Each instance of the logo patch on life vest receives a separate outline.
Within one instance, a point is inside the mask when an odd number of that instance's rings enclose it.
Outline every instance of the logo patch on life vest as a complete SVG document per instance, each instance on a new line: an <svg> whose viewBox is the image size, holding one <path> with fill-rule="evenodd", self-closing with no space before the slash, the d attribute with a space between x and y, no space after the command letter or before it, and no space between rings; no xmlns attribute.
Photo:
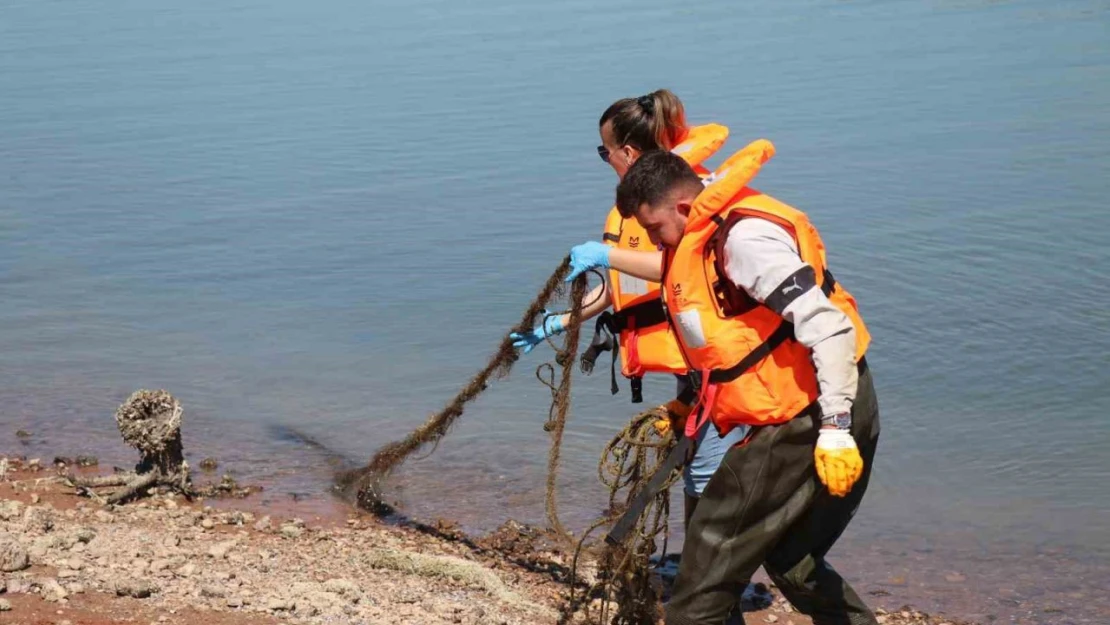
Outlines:
<svg viewBox="0 0 1110 625"><path fill-rule="evenodd" d="M649 285L647 281L623 273L619 273L619 281L620 291L622 295L643 295L649 292Z"/></svg>
<svg viewBox="0 0 1110 625"><path fill-rule="evenodd" d="M629 246L632 248L638 248L641 239L637 236L630 236L629 241Z"/></svg>
<svg viewBox="0 0 1110 625"><path fill-rule="evenodd" d="M701 348L706 346L706 340L699 313L697 309L689 309L678 313L675 317L676 325L680 332L684 344L691 348Z"/></svg>

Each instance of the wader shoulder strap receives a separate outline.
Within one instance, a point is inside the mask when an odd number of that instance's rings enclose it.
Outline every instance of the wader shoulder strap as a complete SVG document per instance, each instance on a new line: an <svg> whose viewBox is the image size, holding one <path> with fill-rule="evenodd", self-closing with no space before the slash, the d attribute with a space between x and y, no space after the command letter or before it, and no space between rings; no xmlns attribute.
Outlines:
<svg viewBox="0 0 1110 625"><path fill-rule="evenodd" d="M695 440L701 437L703 433L711 424L711 420L706 419L693 437L683 437L679 439L647 483L637 494L627 509L612 527L605 537L605 541L611 545L618 545L622 543L652 499L660 493L673 472L686 464L695 445Z"/></svg>

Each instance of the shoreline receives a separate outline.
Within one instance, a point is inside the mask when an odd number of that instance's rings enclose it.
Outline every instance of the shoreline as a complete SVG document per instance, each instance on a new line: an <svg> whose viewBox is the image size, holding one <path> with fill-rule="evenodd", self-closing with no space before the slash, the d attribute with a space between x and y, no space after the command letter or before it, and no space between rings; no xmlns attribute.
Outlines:
<svg viewBox="0 0 1110 625"><path fill-rule="evenodd" d="M343 519L319 517L306 522L282 506L262 505L257 494L244 498L186 502L179 496L157 495L124 505L105 507L77 495L61 481L52 465L30 470L28 459L0 455L8 471L0 477L0 565L4 568L0 607L4 623L64 622L102 625L129 622L253 625L257 623L555 623L568 588L564 580L570 557L543 541L543 532L510 522L487 536L469 537L447 523L396 525L351 508ZM811 624L797 613L771 588L770 607L744 612L749 623ZM880 614L886 625L971 625L966 621L930 616L907 609Z"/></svg>

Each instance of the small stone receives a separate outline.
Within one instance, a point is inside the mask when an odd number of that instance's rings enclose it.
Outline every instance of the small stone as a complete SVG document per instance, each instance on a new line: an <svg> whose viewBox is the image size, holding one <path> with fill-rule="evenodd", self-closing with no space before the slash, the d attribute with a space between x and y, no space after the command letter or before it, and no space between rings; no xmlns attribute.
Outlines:
<svg viewBox="0 0 1110 625"><path fill-rule="evenodd" d="M92 541L96 536L96 532L92 528L82 527L77 530L75 536L78 541L86 544Z"/></svg>
<svg viewBox="0 0 1110 625"><path fill-rule="evenodd" d="M186 563L176 571L176 574L181 577L189 577L193 575L196 571L196 565L192 563Z"/></svg>
<svg viewBox="0 0 1110 625"><path fill-rule="evenodd" d="M68 584L67 589L70 594L81 594L85 592L85 588L82 583L76 582Z"/></svg>
<svg viewBox="0 0 1110 625"><path fill-rule="evenodd" d="M242 607L243 603L242 599L238 597L229 597L226 602L227 607L233 608L237 608Z"/></svg>
<svg viewBox="0 0 1110 625"><path fill-rule="evenodd" d="M32 437L33 433L27 430L19 429L16 433L16 438L26 439Z"/></svg>
<svg viewBox="0 0 1110 625"><path fill-rule="evenodd" d="M152 583L146 580L136 579L118 581L115 586L115 591L118 596L129 596L135 598L145 598L157 592L158 588Z"/></svg>
<svg viewBox="0 0 1110 625"><path fill-rule="evenodd" d="M337 594L348 598L349 599L359 594L359 587L352 581L345 579L330 579L325 581L323 586L325 591Z"/></svg>
<svg viewBox="0 0 1110 625"><path fill-rule="evenodd" d="M205 471L215 471L218 467L218 463L215 459L211 457L207 457L200 461L199 468Z"/></svg>
<svg viewBox="0 0 1110 625"><path fill-rule="evenodd" d="M36 458L30 460L27 464L27 470L34 472L41 471L42 467L41 459Z"/></svg>
<svg viewBox="0 0 1110 625"><path fill-rule="evenodd" d="M5 500L0 502L0 520L6 521L18 518L23 512L23 503L15 500Z"/></svg>
<svg viewBox="0 0 1110 625"><path fill-rule="evenodd" d="M779 620L777 616L773 614L771 614L766 617L765 621L769 623L775 623Z"/></svg>
<svg viewBox="0 0 1110 625"><path fill-rule="evenodd" d="M36 493L32 493L30 496L30 501L32 505L36 505L37 504L41 501L41 497Z"/></svg>
<svg viewBox="0 0 1110 625"><path fill-rule="evenodd" d="M96 519L101 522L107 523L112 521L114 517L112 513L106 510L101 509L96 511L94 515Z"/></svg>
<svg viewBox="0 0 1110 625"><path fill-rule="evenodd" d="M97 457L89 455L78 455L75 459L77 466L81 467L85 467L98 466L99 461Z"/></svg>
<svg viewBox="0 0 1110 625"><path fill-rule="evenodd" d="M227 595L224 589L213 585L209 585L201 587L200 593L202 597L211 598L223 598Z"/></svg>
<svg viewBox="0 0 1110 625"><path fill-rule="evenodd" d="M80 571L85 567L85 563L81 559L77 558L70 558L65 561L65 565L69 568L75 571Z"/></svg>
<svg viewBox="0 0 1110 625"><path fill-rule="evenodd" d="M171 564L170 560L162 558L163 559L157 559L152 561L150 565L150 571L154 573L160 572L165 570L169 568Z"/></svg>
<svg viewBox="0 0 1110 625"><path fill-rule="evenodd" d="M10 538L5 535L0 534L0 572L13 572L22 570L30 566L30 557L28 551L21 546L14 538Z"/></svg>
<svg viewBox="0 0 1110 625"><path fill-rule="evenodd" d="M209 530L214 528L215 524L210 518L206 518L201 521L201 527L204 529Z"/></svg>
<svg viewBox="0 0 1110 625"><path fill-rule="evenodd" d="M280 531L282 535L287 538L292 538L294 539L300 537L303 533L303 529L295 525L286 524L282 526Z"/></svg>
<svg viewBox="0 0 1110 625"><path fill-rule="evenodd" d="M266 604L266 609L272 611L277 611L290 610L292 607L292 602L285 599L276 598L269 600Z"/></svg>
<svg viewBox="0 0 1110 625"><path fill-rule="evenodd" d="M68 579L80 576L78 572L70 569L59 569L56 576L60 579Z"/></svg>
<svg viewBox="0 0 1110 625"><path fill-rule="evenodd" d="M48 532L54 527L54 515L52 509L48 507L34 507L28 506L24 512L24 529L28 531L41 532L43 533Z"/></svg>
<svg viewBox="0 0 1110 625"><path fill-rule="evenodd" d="M254 528L257 531L264 532L269 531L272 527L272 522L270 516L266 515L268 516L264 516L255 523Z"/></svg>
<svg viewBox="0 0 1110 625"><path fill-rule="evenodd" d="M67 598L68 594L66 590L53 578L49 578L42 584L42 596L45 601L55 603Z"/></svg>
<svg viewBox="0 0 1110 625"><path fill-rule="evenodd" d="M11 611L12 607L10 603L7 599L0 599L0 612Z"/></svg>
<svg viewBox="0 0 1110 625"><path fill-rule="evenodd" d="M888 616L886 615L877 615L876 620L879 625L884 625L886 624L888 620Z"/></svg>
<svg viewBox="0 0 1110 625"><path fill-rule="evenodd" d="M967 580L966 576L958 572L952 572L945 575L945 580L951 583L959 583L963 582Z"/></svg>
<svg viewBox="0 0 1110 625"><path fill-rule="evenodd" d="M208 550L208 556L218 559L225 559L235 543L234 541L224 541L226 542L221 542L214 545Z"/></svg>

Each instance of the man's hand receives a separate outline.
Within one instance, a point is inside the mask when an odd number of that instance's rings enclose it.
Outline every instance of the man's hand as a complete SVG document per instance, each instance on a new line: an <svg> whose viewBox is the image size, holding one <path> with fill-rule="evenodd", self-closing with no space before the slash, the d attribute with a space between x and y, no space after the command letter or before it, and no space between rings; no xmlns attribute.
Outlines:
<svg viewBox="0 0 1110 625"><path fill-rule="evenodd" d="M831 494L838 497L845 497L862 474L864 465L856 444L849 431L832 428L820 429L815 451L815 464L819 479L828 489Z"/></svg>
<svg viewBox="0 0 1110 625"><path fill-rule="evenodd" d="M587 270L598 267L609 268L609 255L612 247L603 243L590 241L571 248L570 254L570 265L572 270L565 280L570 282Z"/></svg>
<svg viewBox="0 0 1110 625"><path fill-rule="evenodd" d="M677 399L674 399L659 407L664 415L653 424L657 431L661 436L665 436L669 431L683 432L685 427L685 421L693 407Z"/></svg>

